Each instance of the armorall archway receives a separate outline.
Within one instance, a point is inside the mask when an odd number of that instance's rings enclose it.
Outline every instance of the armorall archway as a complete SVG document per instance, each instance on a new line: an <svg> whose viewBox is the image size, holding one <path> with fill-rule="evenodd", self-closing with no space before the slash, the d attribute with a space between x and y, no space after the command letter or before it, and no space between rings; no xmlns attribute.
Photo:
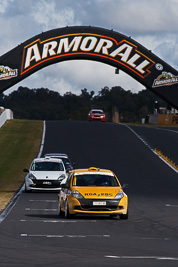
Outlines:
<svg viewBox="0 0 178 267"><path fill-rule="evenodd" d="M14 85L40 69L48 65L67 60L90 60L102 62L110 65L125 72L166 101L175 108L178 108L178 71L173 68L133 39L117 32L101 28L88 26L75 26L71 27L60 28L44 32L26 41L0 57L0 92L2 92Z"/></svg>

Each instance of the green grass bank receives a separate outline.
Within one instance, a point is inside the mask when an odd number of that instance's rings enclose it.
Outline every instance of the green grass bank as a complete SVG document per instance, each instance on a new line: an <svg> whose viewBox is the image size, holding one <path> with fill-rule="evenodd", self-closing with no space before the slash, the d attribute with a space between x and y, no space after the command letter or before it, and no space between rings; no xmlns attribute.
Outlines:
<svg viewBox="0 0 178 267"><path fill-rule="evenodd" d="M43 129L43 121L19 120L13 119L15 120L8 120L0 129L0 210L3 210L7 204L24 182L25 174L23 171L24 168L28 168L30 164L34 157L38 155L41 142L42 135Z"/></svg>

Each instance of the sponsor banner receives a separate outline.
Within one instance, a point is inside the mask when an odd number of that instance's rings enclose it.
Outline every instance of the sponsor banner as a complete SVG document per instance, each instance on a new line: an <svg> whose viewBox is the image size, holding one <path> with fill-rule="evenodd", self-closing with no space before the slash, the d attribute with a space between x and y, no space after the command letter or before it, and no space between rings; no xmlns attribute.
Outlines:
<svg viewBox="0 0 178 267"><path fill-rule="evenodd" d="M178 126L178 115L166 114L159 114L158 117L158 125L167 125Z"/></svg>
<svg viewBox="0 0 178 267"><path fill-rule="evenodd" d="M45 62L50 61L54 59L61 58L66 58L72 56L78 56L85 55L98 58L104 58L110 61L116 62L120 64L142 78L143 78L150 74L150 68L156 63L140 51L138 47L131 42L124 39L119 42L115 39L110 37L96 34L86 33L76 33L62 36L56 36L52 38L41 41L38 39L25 47L24 47L22 64L21 71L21 75L35 67Z"/></svg>
<svg viewBox="0 0 178 267"><path fill-rule="evenodd" d="M18 70L16 69L11 69L10 67L6 66L0 66L0 80L4 80L9 79L15 77L17 77L18 73Z"/></svg>
<svg viewBox="0 0 178 267"><path fill-rule="evenodd" d="M162 72L162 74L157 77L158 78L154 80L153 87L167 86L172 85L178 83L178 76L173 75L172 73L166 72Z"/></svg>
<svg viewBox="0 0 178 267"><path fill-rule="evenodd" d="M133 78L143 85L143 89L149 89L169 103L169 104L178 109L178 72L173 68L150 51L134 40L133 39L115 31L101 28L86 26L76 26L70 27L60 28L45 32L31 38L0 57L0 92L2 92L39 70L51 64L53 64L67 60L89 60L98 61L112 66L116 68L118 73L119 69L125 72Z"/></svg>

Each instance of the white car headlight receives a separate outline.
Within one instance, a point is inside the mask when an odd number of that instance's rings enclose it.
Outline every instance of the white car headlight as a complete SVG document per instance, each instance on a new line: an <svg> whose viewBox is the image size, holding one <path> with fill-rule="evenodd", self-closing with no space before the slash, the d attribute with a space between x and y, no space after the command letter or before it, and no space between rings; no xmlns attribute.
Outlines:
<svg viewBox="0 0 178 267"><path fill-rule="evenodd" d="M73 190L72 192L72 196L75 198L79 199L84 198L77 190Z"/></svg>
<svg viewBox="0 0 178 267"><path fill-rule="evenodd" d="M31 173L30 172L29 177L31 180L36 180L36 177Z"/></svg>
<svg viewBox="0 0 178 267"><path fill-rule="evenodd" d="M63 174L59 176L58 180L64 180L62 179L66 178L65 174Z"/></svg>
<svg viewBox="0 0 178 267"><path fill-rule="evenodd" d="M124 195L123 191L120 190L116 195L114 198L115 199L121 199L125 196Z"/></svg>

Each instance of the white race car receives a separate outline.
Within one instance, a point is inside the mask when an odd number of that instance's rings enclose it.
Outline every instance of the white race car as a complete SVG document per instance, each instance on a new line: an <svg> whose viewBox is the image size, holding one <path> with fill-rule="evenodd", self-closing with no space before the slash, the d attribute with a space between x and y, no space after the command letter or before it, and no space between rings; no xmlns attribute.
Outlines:
<svg viewBox="0 0 178 267"><path fill-rule="evenodd" d="M45 154L44 157L57 158L61 159L63 161L65 168L68 173L69 170L73 170L73 165L74 167L75 163L72 163L69 158L67 154L61 153L47 153L49 154Z"/></svg>
<svg viewBox="0 0 178 267"><path fill-rule="evenodd" d="M29 192L33 190L54 190L59 191L60 189L60 185L62 180L67 177L66 172L63 161L60 159L46 157L44 158L36 158L33 160L29 170L28 169L24 169L23 171L28 173L25 178L25 192Z"/></svg>

